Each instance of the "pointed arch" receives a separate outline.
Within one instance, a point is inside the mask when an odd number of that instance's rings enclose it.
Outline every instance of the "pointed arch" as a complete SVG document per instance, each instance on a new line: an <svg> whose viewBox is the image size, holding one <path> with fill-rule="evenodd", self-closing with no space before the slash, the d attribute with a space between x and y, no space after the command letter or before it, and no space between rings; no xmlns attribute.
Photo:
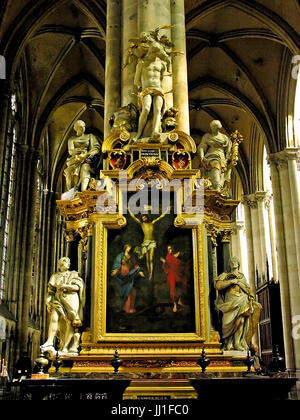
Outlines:
<svg viewBox="0 0 300 420"><path fill-rule="evenodd" d="M55 76L57 70L61 65L67 56L71 51L77 44L76 42L74 33L73 32L74 38L68 40L68 41L61 50L58 54L55 61L52 66L50 70L47 78L44 84L41 89L40 95L36 102L33 114L32 122L31 127L32 138L34 138L37 125L38 121L38 117L41 107L41 105L47 93L52 81ZM91 49L91 45L87 42L83 42L83 44L90 53L96 56L98 60L98 55L95 49ZM102 92L104 96L104 89Z"/></svg>
<svg viewBox="0 0 300 420"><path fill-rule="evenodd" d="M57 0L31 0L20 12L11 24L4 36L0 45L0 52L6 57L8 64L8 73L7 78L11 79L14 74L21 55L22 55L26 44L38 29L46 18L51 14L57 5ZM97 22L99 30L105 39L105 21L106 21L104 4L102 0L98 1L90 0L88 2L84 0L73 0L77 7L90 17ZM68 0L60 0L60 7L67 3Z"/></svg>
<svg viewBox="0 0 300 420"><path fill-rule="evenodd" d="M193 28L188 30L186 34L187 39L196 39L209 45L210 46L216 45L237 39L258 39L265 39L271 41L276 42L283 45L286 45L282 39L278 35L274 34L271 30L262 28L250 28L238 29L225 32L218 34L210 34Z"/></svg>
<svg viewBox="0 0 300 420"><path fill-rule="evenodd" d="M268 141L270 150L276 150L276 141L265 118L253 103L253 102L240 92L236 89L229 85L217 79L212 78L208 77L201 77L190 83L190 91L200 87L207 87L211 88L228 96L239 103L247 112L250 112L256 122L261 129L265 136Z"/></svg>
<svg viewBox="0 0 300 420"><path fill-rule="evenodd" d="M54 95L47 105L37 124L36 134L34 138L34 144L38 144L39 140L46 125L51 115L59 106L62 99L66 94L69 91L74 88L78 85L84 82L91 85L96 89L103 100L104 100L104 88L102 84L91 75L86 73L82 73L78 75L73 77L66 82Z"/></svg>
<svg viewBox="0 0 300 420"><path fill-rule="evenodd" d="M300 37L298 33L283 19L279 15L255 0L252 1L244 0L235 1L231 0L216 0L208 1L208 0L196 7L187 14L186 21L187 29L193 28L201 19L221 9L228 7L232 7L242 11L252 16L266 25L277 35L284 41L286 46L295 54L300 51Z"/></svg>
<svg viewBox="0 0 300 420"><path fill-rule="evenodd" d="M224 43L213 42L213 43L202 42L192 50L189 55L189 59L191 59L197 54L207 47L211 47L220 48L225 55L245 74L252 86L260 102L269 125L270 130L272 133L272 135L275 139L276 133L276 129L274 116L273 116L270 105L265 95L263 90L258 82L252 73L247 66L233 50Z"/></svg>
<svg viewBox="0 0 300 420"><path fill-rule="evenodd" d="M51 189L55 190L55 185L57 184L59 176L65 163L68 156L68 151L62 152L63 147L72 128L77 120L81 118L81 117L87 109L87 106L83 105L70 121L64 132L63 136L61 138L60 144L55 155L53 163L51 167L51 179L50 183ZM103 133L101 136L98 131L98 136L103 140Z"/></svg>

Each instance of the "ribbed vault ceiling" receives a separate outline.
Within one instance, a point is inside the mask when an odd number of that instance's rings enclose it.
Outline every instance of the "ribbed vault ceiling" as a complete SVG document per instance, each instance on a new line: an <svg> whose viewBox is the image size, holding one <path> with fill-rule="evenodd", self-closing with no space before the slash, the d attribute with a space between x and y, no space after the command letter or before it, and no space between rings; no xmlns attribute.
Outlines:
<svg viewBox="0 0 300 420"><path fill-rule="evenodd" d="M229 133L237 129L243 133L245 140L241 148L241 161L239 173L244 184L251 175L250 167L253 163L253 142L265 142L269 151L281 150L284 135L282 103L289 87L285 85L292 55L300 52L300 8L298 0L220 1L186 0L187 50L189 79L191 132L197 142L207 129L212 118L222 120L225 130ZM1 52L7 59L9 73L13 76L18 74L17 69L21 65L27 80L28 92L28 107L26 111L29 126L27 142L38 145L46 128L48 127L48 142L47 146L49 162L53 169L66 155L66 140L71 132L74 121L79 117L85 119L88 127L99 135L103 132L103 108L105 68L105 2L100 0L22 0L22 4L13 0L4 0L0 10L1 28Z"/></svg>

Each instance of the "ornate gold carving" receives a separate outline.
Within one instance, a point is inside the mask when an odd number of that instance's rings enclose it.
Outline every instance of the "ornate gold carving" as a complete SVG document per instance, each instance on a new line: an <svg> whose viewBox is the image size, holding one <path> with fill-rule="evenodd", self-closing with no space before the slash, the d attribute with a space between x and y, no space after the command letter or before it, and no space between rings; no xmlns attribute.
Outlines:
<svg viewBox="0 0 300 420"><path fill-rule="evenodd" d="M109 136L104 140L102 147L102 153L107 153L112 150L113 150L115 145L119 142L121 141L126 143L129 139L127 141L126 139L128 136L128 134L130 139L130 134L125 130L117 130L112 132L111 132ZM123 139L124 137L124 140L121 140L121 135Z"/></svg>
<svg viewBox="0 0 300 420"><path fill-rule="evenodd" d="M174 358L172 359L196 358L200 355L204 345L207 355L214 357L218 357L222 354L219 342L197 343L197 340L191 341L184 341L182 342L178 340L173 342L169 341L167 346L166 344L159 341L153 342L150 341L146 342L137 343L136 340L131 342L128 339L129 343L119 342L117 345L120 356L123 360L129 359L130 360L134 359L137 360L146 356L149 359L157 359L155 358L167 359ZM80 354L82 358L96 358L94 357L111 358L114 353L116 346L113 342L108 344L108 346L104 346L100 344L93 344L89 342L82 342L82 349Z"/></svg>
<svg viewBox="0 0 300 420"><path fill-rule="evenodd" d="M227 220L229 221L232 214L240 202L236 200L232 200L224 197L219 193L215 191L209 190L205 190L205 212L209 215L216 215L217 219L221 220L224 216L224 221Z"/></svg>
<svg viewBox="0 0 300 420"><path fill-rule="evenodd" d="M170 132L172 133L169 133L168 138L169 141L173 143L177 142L179 138L178 133L174 132Z"/></svg>
<svg viewBox="0 0 300 420"><path fill-rule="evenodd" d="M221 242L226 243L224 242L229 242L231 241L231 237L233 233L233 230L231 229L227 229L229 230L225 230L220 233L221 241Z"/></svg>
<svg viewBox="0 0 300 420"><path fill-rule="evenodd" d="M177 134L178 136L178 143L182 146L185 151L195 154L197 150L197 147L194 140L193 140L191 136L190 136L186 133L178 130L174 130L171 134Z"/></svg>
<svg viewBox="0 0 300 420"><path fill-rule="evenodd" d="M179 360L173 359L159 360L147 359L143 360L123 360L122 369L126 368L143 369L149 369L184 368L193 368L200 369L198 363L197 365L197 360ZM74 360L74 368L107 368L111 369L110 360ZM232 362L228 360L211 360L210 368L215 367L232 367Z"/></svg>
<svg viewBox="0 0 300 420"><path fill-rule="evenodd" d="M174 222L174 226L179 228L180 227L184 227L186 225L186 221L184 217L180 216L177 216Z"/></svg>
<svg viewBox="0 0 300 420"><path fill-rule="evenodd" d="M88 245L88 238L92 224L91 223L87 223L87 224L83 226L78 228L78 232L81 237L81 242L80 240L81 246L81 247L84 259L88 258L87 257Z"/></svg>
<svg viewBox="0 0 300 420"><path fill-rule="evenodd" d="M74 363L74 367L88 368L97 367L110 367L110 362L108 361L103 361L95 360L91 361L83 360L75 360Z"/></svg>
<svg viewBox="0 0 300 420"><path fill-rule="evenodd" d="M146 157L148 158L144 158L140 161L142 161L142 166L148 168L148 167L155 168L160 168L160 166L161 160L157 158L153 157Z"/></svg>
<svg viewBox="0 0 300 420"><path fill-rule="evenodd" d="M125 227L127 223L127 222L126 218L122 216L123 217L119 217L117 220L118 226L121 228Z"/></svg>
<svg viewBox="0 0 300 420"><path fill-rule="evenodd" d="M231 162L229 163L229 167L234 167L237 165L238 161L238 152L240 144L242 143L244 139L241 133L237 130L230 135L230 136L232 143L232 149Z"/></svg>
<svg viewBox="0 0 300 420"><path fill-rule="evenodd" d="M161 368L172 367L172 361L168 360L160 360L146 359L144 360L126 360L124 361L122 366L124 367L135 368Z"/></svg>
<svg viewBox="0 0 300 420"><path fill-rule="evenodd" d="M88 190L90 191L94 191L96 190L98 181L94 178L91 178L90 182L89 183Z"/></svg>
<svg viewBox="0 0 300 420"><path fill-rule="evenodd" d="M196 299L195 312L195 316L196 328L195 333L177 334L135 334L107 333L106 328L106 320L107 312L106 308L107 294L107 228L120 228L118 221L119 217L107 216L107 220L101 215L92 215L95 222L95 243L94 256L95 266L93 295L95 304L93 317L94 321L94 328L92 332L94 343L107 342L132 342L141 341L144 343L157 343L165 341L176 342L188 341L186 342L200 341L204 342L207 338L207 329L206 320L207 308L204 254L204 235L203 226L201 225L193 229L194 267L194 286ZM147 346L144 345L144 353Z"/></svg>
<svg viewBox="0 0 300 420"><path fill-rule="evenodd" d="M206 178L202 178L203 184L204 184L204 188L205 190L208 189L212 188L212 183L210 179Z"/></svg>
<svg viewBox="0 0 300 420"><path fill-rule="evenodd" d="M191 157L189 153L185 151L177 150L179 151L175 151L172 156L172 164L175 170L183 170L188 168L189 166L190 168L191 161Z"/></svg>
<svg viewBox="0 0 300 420"><path fill-rule="evenodd" d="M210 342L215 342L219 344L220 346L220 336L219 332L212 328L211 329L209 339Z"/></svg>
<svg viewBox="0 0 300 420"><path fill-rule="evenodd" d="M124 167L126 163L126 152L120 149L115 149L115 150L109 153L109 163L112 168L113 169L122 170Z"/></svg>
<svg viewBox="0 0 300 420"><path fill-rule="evenodd" d="M78 235L78 232L76 230L72 229L65 229L64 234L65 237L67 242L72 242L76 240Z"/></svg>
<svg viewBox="0 0 300 420"><path fill-rule="evenodd" d="M130 133L126 130L124 128L120 134L119 139L120 137L121 142L125 143L129 141L131 136L130 137Z"/></svg>
<svg viewBox="0 0 300 420"><path fill-rule="evenodd" d="M95 270L93 274L93 285L92 293L93 299L92 330L84 333L82 339L82 348L81 357L98 357L103 360L76 360L76 368L90 371L95 367L101 369L111 369L109 362L117 342L120 355L129 366L133 357L147 358L141 361L140 368L147 365L160 369L176 368L181 369L192 367L198 369L195 360L178 360L183 356L198 358L200 354L204 343L207 354L217 357L221 354L219 334L215 331L208 333L207 316L207 295L205 273L205 247L204 224L192 226L187 226L185 213L179 214L175 220L175 226L179 228L191 228L193 232L194 264L193 273L195 297L195 317L196 327L194 333L169 334L155 334L151 335L141 334L111 334L106 332L107 276L107 239L108 229L122 229L126 224L126 218L122 216L121 202L118 206L118 214L97 214L96 201L106 191L88 191L78 194L77 198L69 202L58 202L59 206L64 217L68 218L67 227L70 231L81 233L82 240L92 233L92 223L94 223L94 239L95 247L94 251ZM148 179L154 177L168 180L189 178L193 180L193 185L200 176L200 170L177 170L173 168L165 161L153 157L133 161L127 171L128 181L135 179ZM217 235L222 231L230 231L230 217L239 202L226 199L216 192L205 190L205 220L212 237L216 241ZM169 134L175 134L179 137L173 150L191 151L196 150L189 137L176 131ZM110 152L121 140L121 132L112 134L106 142L106 150ZM101 177L111 179L119 180L119 170L106 170L101 172ZM170 154L171 145L159 145L159 150ZM230 362L212 361L213 366L221 365L228 367ZM129 152L140 150L145 146L129 146ZM210 181L204 180L207 190ZM179 145L184 146L184 149L175 149ZM152 144L151 148L155 149L157 145ZM165 361L156 361L163 357ZM127 362L125 356L129 358ZM151 361L152 357L156 359Z"/></svg>
<svg viewBox="0 0 300 420"><path fill-rule="evenodd" d="M91 343L92 343L92 335L90 331L84 331L82 334L82 343L86 344Z"/></svg>
<svg viewBox="0 0 300 420"><path fill-rule="evenodd" d="M214 224L210 222L206 222L205 224L207 231L207 235L211 237L211 240L214 246L217 247L217 236L219 235L220 231Z"/></svg>

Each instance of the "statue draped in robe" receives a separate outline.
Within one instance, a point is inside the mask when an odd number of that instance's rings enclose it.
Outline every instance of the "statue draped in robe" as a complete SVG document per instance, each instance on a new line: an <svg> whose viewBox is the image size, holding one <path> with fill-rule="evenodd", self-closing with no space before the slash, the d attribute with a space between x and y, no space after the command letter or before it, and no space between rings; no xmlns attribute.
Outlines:
<svg viewBox="0 0 300 420"><path fill-rule="evenodd" d="M216 303L216 308L223 313L222 326L222 337L224 341L224 350L230 350L243 351L248 349L252 338L255 332L259 321L262 306L255 301L255 297L250 288L243 273L239 273L239 262L237 258L233 257L229 262L231 271L222 273L215 281L215 287L218 292Z"/></svg>

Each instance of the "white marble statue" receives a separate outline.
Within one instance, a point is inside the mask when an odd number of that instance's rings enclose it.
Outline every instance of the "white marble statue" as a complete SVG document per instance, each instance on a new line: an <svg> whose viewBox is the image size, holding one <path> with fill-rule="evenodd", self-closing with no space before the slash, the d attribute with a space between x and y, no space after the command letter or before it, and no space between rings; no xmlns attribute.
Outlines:
<svg viewBox="0 0 300 420"><path fill-rule="evenodd" d="M78 120L74 125L74 129L76 132L76 136L69 139L68 144L68 151L70 156L66 162L67 166L64 172L66 178L67 190L69 190L74 187L76 193L79 190L83 191L87 190L92 175L95 174L95 167L94 158L101 153L101 147L95 135L91 134L85 134L86 125L84 121Z"/></svg>
<svg viewBox="0 0 300 420"><path fill-rule="evenodd" d="M131 40L131 46L129 50L127 65L133 60L137 61L134 83L138 90L138 97L140 114L137 134L132 138L132 143L137 142L142 136L146 137L144 131L150 116L152 110L150 137L151 141L155 141L160 142L161 124L162 118L164 114L165 96L162 85L164 76L171 76L170 72L171 68L171 59L172 55L180 54L180 52L172 50L173 45L166 35L159 36L160 29L169 29L171 26L165 26L149 32L143 32L138 39Z"/></svg>
<svg viewBox="0 0 300 420"><path fill-rule="evenodd" d="M229 183L231 175L231 168L227 168L232 155L232 142L226 135L220 132L222 125L220 121L215 120L210 123L211 132L204 135L198 148L198 153L200 157L200 163L205 171L205 176L211 180L213 190L221 191L226 187L226 183Z"/></svg>
<svg viewBox="0 0 300 420"><path fill-rule="evenodd" d="M224 341L223 349L228 351L232 350L239 351L245 351L251 343L251 340L256 330L260 316L262 306L255 301L255 297L250 288L243 273L239 272L239 261L235 256L229 260L230 271L222 273L215 281L215 287L218 292L216 303L216 308L223 313L222 324L222 337Z"/></svg>
<svg viewBox="0 0 300 420"><path fill-rule="evenodd" d="M70 258L64 257L58 261L58 272L54 273L51 277L48 284L48 291L46 304L50 319L48 335L47 341L41 347L41 351L48 352L52 355L55 354L54 342L55 338L59 339L60 354L65 355L77 355L80 342L80 334L77 329L82 325L83 315L83 309L85 302L85 284L76 271L70 271Z"/></svg>

